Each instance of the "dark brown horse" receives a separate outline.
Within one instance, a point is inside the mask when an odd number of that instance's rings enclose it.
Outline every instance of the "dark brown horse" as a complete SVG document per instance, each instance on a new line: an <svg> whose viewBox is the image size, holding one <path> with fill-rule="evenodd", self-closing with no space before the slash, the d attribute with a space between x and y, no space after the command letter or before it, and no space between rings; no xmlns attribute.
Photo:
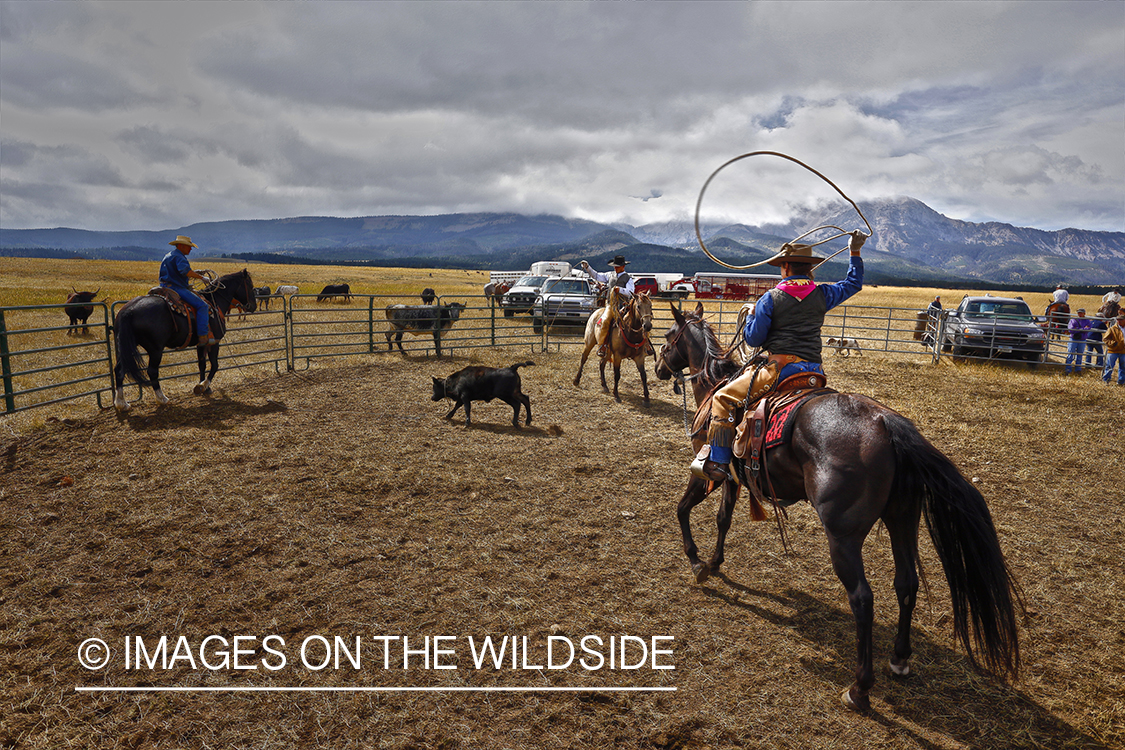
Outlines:
<svg viewBox="0 0 1125 750"><path fill-rule="evenodd" d="M1121 309L1118 301L1105 301L1098 310L1096 314L1105 320L1109 320L1117 317Z"/></svg>
<svg viewBox="0 0 1125 750"><path fill-rule="evenodd" d="M878 521L884 521L892 547L899 618L890 667L897 676L909 674L910 626L919 584L917 568L919 523L923 514L951 591L954 633L975 665L978 652L986 667L1001 677L1016 676L1020 667L1015 605L1023 606L1006 565L987 505L978 491L937 448L930 444L908 419L873 400L858 394L834 393L811 398L799 412L790 442L765 453L771 487L784 502L807 500L816 511L826 532L832 565L847 594L856 624L858 656L854 682L842 696L846 706L863 711L869 707L869 692L875 682L872 659L873 595L865 575L862 551L864 540ZM688 369L698 405L703 405L695 425L705 425L711 393L741 368L725 356L699 305L693 314L672 309L675 322L657 356L656 374L661 380ZM723 564L723 545L738 494L734 481L724 483L717 545L709 563L700 562L690 527L690 511L714 489L714 483L692 476L677 510L686 554L698 582L703 582ZM736 460L735 469L744 485L748 480L743 462ZM704 426L693 437L697 451L706 433ZM752 514L764 518L763 513L751 496Z"/></svg>
<svg viewBox="0 0 1125 750"><path fill-rule="evenodd" d="M1071 310L1069 306L1066 302L1052 302L1047 307L1045 311L1046 321L1045 327L1047 332L1048 338L1052 337L1065 338L1068 334L1068 326L1071 316Z"/></svg>
<svg viewBox="0 0 1125 750"><path fill-rule="evenodd" d="M633 294L625 307L624 313L618 315L614 326L606 340L607 353L600 360L600 375L603 389L608 390L605 372L607 364L612 360L614 376L613 397L620 403L619 388L621 363L626 359L632 359L638 368L643 390L643 402L646 407L651 403L644 360L652 348L649 339L653 316L651 299L647 293L640 292ZM575 387L579 385L584 367L592 350L596 345L596 328L605 308L601 308L590 315L585 331L585 346L574 382ZM607 304L617 304L617 292L614 286Z"/></svg>

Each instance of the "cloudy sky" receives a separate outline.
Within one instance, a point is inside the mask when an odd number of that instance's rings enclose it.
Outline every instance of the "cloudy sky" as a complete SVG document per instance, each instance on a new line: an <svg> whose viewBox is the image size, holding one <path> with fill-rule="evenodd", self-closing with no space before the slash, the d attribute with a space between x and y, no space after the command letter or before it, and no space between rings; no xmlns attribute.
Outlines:
<svg viewBox="0 0 1125 750"><path fill-rule="evenodd" d="M5 228L168 229L202 221L316 215L344 216L513 211L642 224L692 218L703 182L719 165L742 153L766 149L790 154L829 176L854 201L907 194L954 218L1038 227L1125 231L1125 2L717 2L603 3L561 2L116 2L52 3L0 0L0 226ZM783 216L789 206L830 198L832 189L782 158L756 157L737 162L717 176L704 199L704 218L754 222Z"/></svg>

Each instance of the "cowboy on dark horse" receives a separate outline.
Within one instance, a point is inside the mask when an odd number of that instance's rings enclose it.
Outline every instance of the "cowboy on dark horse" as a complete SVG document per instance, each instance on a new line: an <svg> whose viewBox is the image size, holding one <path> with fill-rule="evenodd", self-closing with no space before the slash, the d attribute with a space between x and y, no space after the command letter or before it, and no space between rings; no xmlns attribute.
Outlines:
<svg viewBox="0 0 1125 750"><path fill-rule="evenodd" d="M159 274L160 286L175 292L194 309L196 318L196 330L198 334L198 347L206 347L217 342L209 330L209 305L189 287L189 279L197 279L207 282L211 281L207 277L193 270L187 258L192 248L198 247L189 237L180 235L169 244L174 247L161 261Z"/></svg>
<svg viewBox="0 0 1125 750"><path fill-rule="evenodd" d="M708 442L692 464L692 473L720 483L731 478L728 471L736 427L734 413L744 403L749 407L768 391L774 383L801 372L824 374L821 362L821 330L826 312L840 304L861 290L864 269L860 251L867 238L861 231L851 233L849 241L850 261L847 277L838 283L816 285L813 280L814 267L825 259L812 255L810 245L786 244L779 255L768 262L780 267L783 280L757 302L754 313L747 321L743 334L748 345L768 351L768 364L761 368L749 367L717 392L712 403Z"/></svg>

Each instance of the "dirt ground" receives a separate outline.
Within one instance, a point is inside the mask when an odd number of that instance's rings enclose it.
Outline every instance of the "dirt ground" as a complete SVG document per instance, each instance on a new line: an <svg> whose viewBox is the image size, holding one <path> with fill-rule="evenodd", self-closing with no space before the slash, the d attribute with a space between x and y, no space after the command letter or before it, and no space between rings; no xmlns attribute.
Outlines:
<svg viewBox="0 0 1125 750"><path fill-rule="evenodd" d="M1122 389L1083 387L1054 375L1014 386L1001 368L913 363L868 357L830 362L832 385L872 395L907 415L982 488L1028 606L1022 632L1023 679L1009 686L974 671L952 641L947 588L924 530L921 550L932 589L915 612L913 677L894 680L886 669L896 616L887 534L872 533L865 550L876 601L876 656L880 668L869 715L854 714L838 704L854 670L854 628L846 597L829 564L823 532L807 503L789 511L790 554L784 555L773 520L754 524L736 510L722 575L696 586L683 556L675 512L690 459L680 398L650 376L654 403L642 406L635 369L624 369L621 404L602 392L591 364L580 390L571 385L578 356L571 353L501 352L454 358L386 355L240 382L218 378L213 398L194 397L183 380L167 387L172 403L159 409L150 393L124 417L107 410L0 441L0 701L0 746L24 748L1009 748L1125 747L1125 524L1122 520ZM521 373L534 410L532 426L512 428L510 408L498 402L476 405L473 426L441 419L451 404L430 402L430 380L473 362L495 365L534 359ZM450 688L442 691L87 692L76 687ZM485 636L516 638L520 658L476 667L474 650ZM706 556L714 541L714 497L694 513L696 536ZM359 668L346 658L319 669L326 652L321 638L351 647L361 638ZM103 639L111 651L107 667L87 670L78 659L100 656L88 639ZM556 667L585 636L598 636L563 669L547 669L550 642ZM137 664L136 640L151 659L164 635L169 663ZM515 687L604 688L600 692L480 691ZM624 670L617 648L627 635Z"/></svg>

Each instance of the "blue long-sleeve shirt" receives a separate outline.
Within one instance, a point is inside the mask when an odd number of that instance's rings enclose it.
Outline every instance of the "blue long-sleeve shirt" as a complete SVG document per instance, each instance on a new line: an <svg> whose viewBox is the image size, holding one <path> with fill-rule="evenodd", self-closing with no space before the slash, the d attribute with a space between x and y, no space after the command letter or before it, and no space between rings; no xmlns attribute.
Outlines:
<svg viewBox="0 0 1125 750"><path fill-rule="evenodd" d="M189 278L187 274L191 269L190 264L186 256L178 250L173 249L162 259L159 274L159 279L161 284L176 290L189 289Z"/></svg>
<svg viewBox="0 0 1125 750"><path fill-rule="evenodd" d="M864 271L862 256L851 256L847 276L839 282L818 285L823 292L827 307L830 310L862 290ZM748 345L752 347L759 347L765 342L772 323L774 303L772 294L765 294L756 302L754 315L748 320L743 334ZM795 276L783 280L778 286L782 287L788 280L808 280L808 276Z"/></svg>

